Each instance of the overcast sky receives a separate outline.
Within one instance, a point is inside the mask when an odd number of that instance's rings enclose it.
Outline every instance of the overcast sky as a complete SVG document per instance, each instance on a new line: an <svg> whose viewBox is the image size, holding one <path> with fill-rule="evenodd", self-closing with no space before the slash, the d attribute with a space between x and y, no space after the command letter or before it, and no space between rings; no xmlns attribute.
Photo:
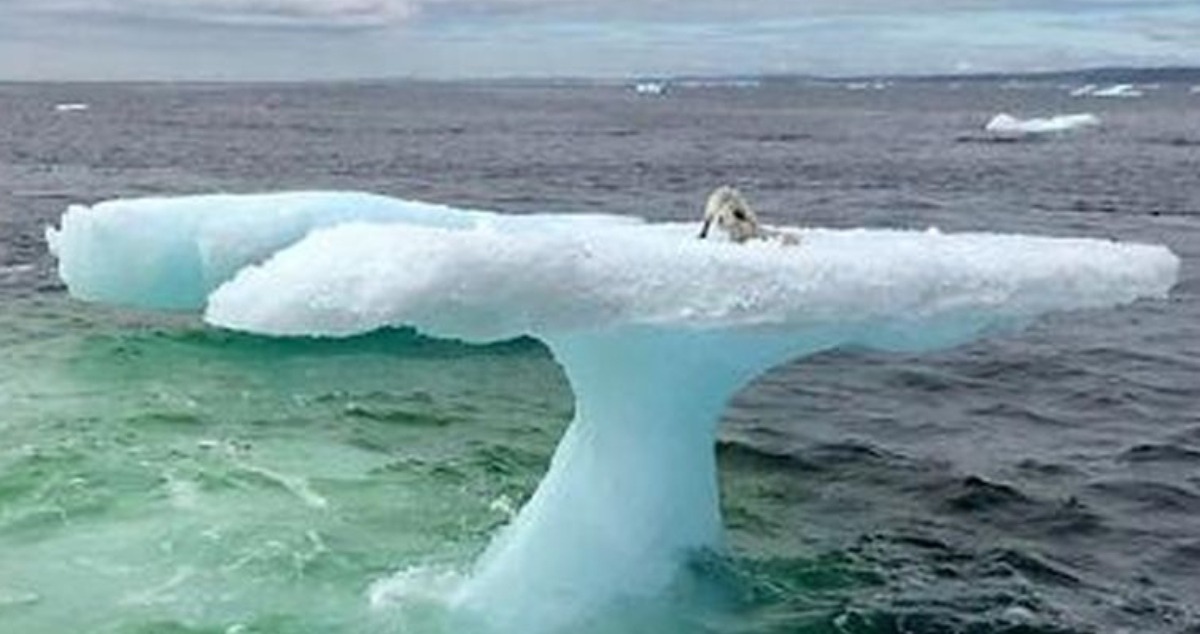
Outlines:
<svg viewBox="0 0 1200 634"><path fill-rule="evenodd" d="M811 73L830 75L1044 70L1103 65L1200 65L1200 0L0 0L0 79L280 79L389 77L620 76L664 74Z"/></svg>

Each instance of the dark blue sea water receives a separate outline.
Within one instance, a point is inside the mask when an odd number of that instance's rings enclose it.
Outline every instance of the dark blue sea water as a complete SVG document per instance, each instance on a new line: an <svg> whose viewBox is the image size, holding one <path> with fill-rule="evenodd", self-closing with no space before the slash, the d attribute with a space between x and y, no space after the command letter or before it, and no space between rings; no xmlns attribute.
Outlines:
<svg viewBox="0 0 1200 634"><path fill-rule="evenodd" d="M406 569L461 572L536 485L571 411L570 389L543 347L529 340L476 348L391 331L343 342L269 340L214 331L188 315L150 315L82 304L65 296L41 233L70 204L120 197L298 189L356 189L502 212L605 212L677 220L698 219L703 198L716 184L735 183L769 222L821 226L923 227L1101 237L1166 244L1184 259L1181 279L1169 301L1043 319L1027 330L946 352L914 356L842 350L774 370L739 395L727 412L718 449L729 552L694 564L722 589L709 608L676 616L670 627L697 632L1200 632L1200 96L1181 83L1153 86L1139 99L1073 98L1069 81L897 81L882 89L852 90L840 82L768 82L756 87L694 86L647 98L617 84L0 85L0 633L437 632L438 615L370 609L371 583ZM1092 111L1100 128L1028 142L992 142L981 128L998 111L1026 117ZM440 572L419 576L435 595ZM86 103L86 110L55 111L59 103Z"/></svg>

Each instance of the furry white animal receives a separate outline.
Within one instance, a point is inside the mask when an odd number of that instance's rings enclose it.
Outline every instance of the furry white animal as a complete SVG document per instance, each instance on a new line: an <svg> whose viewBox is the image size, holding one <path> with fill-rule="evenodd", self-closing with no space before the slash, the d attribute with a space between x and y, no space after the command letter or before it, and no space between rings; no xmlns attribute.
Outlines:
<svg viewBox="0 0 1200 634"><path fill-rule="evenodd" d="M708 197L705 208L703 222L699 237L705 239L713 222L728 235L734 243L743 243L752 239L778 239L784 244L793 245L798 243L798 237L793 234L765 228L760 225L757 216L736 188L725 185L717 188Z"/></svg>

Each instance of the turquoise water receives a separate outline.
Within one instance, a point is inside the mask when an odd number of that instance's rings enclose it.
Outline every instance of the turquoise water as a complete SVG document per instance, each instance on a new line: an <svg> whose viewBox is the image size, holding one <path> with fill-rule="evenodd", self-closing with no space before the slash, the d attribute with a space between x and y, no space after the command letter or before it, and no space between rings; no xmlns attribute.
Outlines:
<svg viewBox="0 0 1200 634"><path fill-rule="evenodd" d="M191 317L132 313L81 304L56 296L10 302L4 312L6 364L0 374L6 444L0 452L0 570L0 615L7 631L137 633L186 632L452 632L460 625L440 604L494 534L533 491L571 414L571 395L561 372L543 346L529 339L482 347L425 339L406 331L389 331L349 340L265 339L214 331ZM785 483L752 458L725 487L727 524L746 557L735 562L713 554L699 557L671 598L604 621L585 631L741 631L738 622L766 609L760 628L776 618L822 630L844 610L848 591L880 585L883 577L848 552L772 557L779 544L754 542L777 532L766 510L745 506L757 496L776 500ZM403 601L372 600L373 588L397 575L408 580Z"/></svg>
<svg viewBox="0 0 1200 634"><path fill-rule="evenodd" d="M8 632L92 632L220 631L316 632L377 630L366 599L368 584L408 565L460 570L534 486L570 410L567 387L543 348L529 341L480 348L423 340L405 332L386 332L350 341L264 340L214 332L187 318L162 319L96 309L57 297L7 305L4 316L9 333L0 384L5 414L0 431L6 440L0 452L0 538L6 546L0 553L0 614Z"/></svg>

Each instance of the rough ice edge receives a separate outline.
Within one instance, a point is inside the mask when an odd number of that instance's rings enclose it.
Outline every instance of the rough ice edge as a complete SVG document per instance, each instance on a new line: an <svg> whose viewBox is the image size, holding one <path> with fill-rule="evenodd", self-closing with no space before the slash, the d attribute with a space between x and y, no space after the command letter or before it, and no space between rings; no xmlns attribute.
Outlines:
<svg viewBox="0 0 1200 634"><path fill-rule="evenodd" d="M45 236L50 252L57 257L59 276L77 299L159 309L202 310L210 292L244 268L305 237L311 230L349 222L404 223L452 228L498 225L516 231L562 226L561 215L510 216L357 192L300 191L262 194L224 194L108 200L92 205L73 205L63 214L58 227L46 227ZM598 214L571 216L573 222L592 224L628 223L636 220Z"/></svg>

